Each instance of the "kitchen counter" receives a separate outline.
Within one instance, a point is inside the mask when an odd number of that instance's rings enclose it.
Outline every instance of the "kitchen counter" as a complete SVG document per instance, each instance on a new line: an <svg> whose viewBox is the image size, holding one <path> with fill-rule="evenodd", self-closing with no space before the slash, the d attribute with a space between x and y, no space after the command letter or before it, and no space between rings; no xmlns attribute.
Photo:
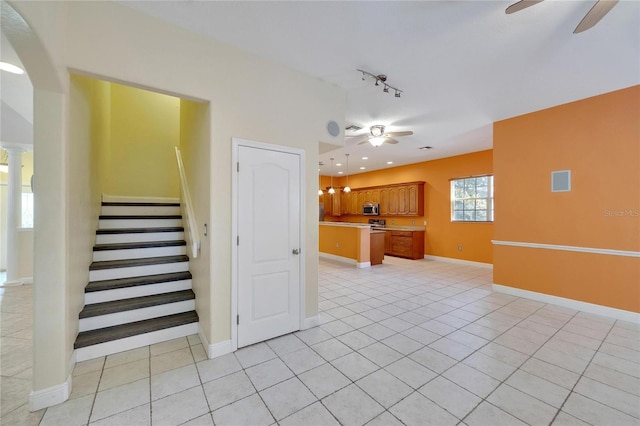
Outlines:
<svg viewBox="0 0 640 426"><path fill-rule="evenodd" d="M427 227L423 226L413 226L391 225L386 225L388 226L380 227L376 227L372 228L375 230L388 231L386 230L401 231L425 231Z"/></svg>
<svg viewBox="0 0 640 426"><path fill-rule="evenodd" d="M368 224L359 223L343 222L334 222L323 221L319 222L320 227L321 226L337 226L341 227L360 228L365 228L369 229L372 227Z"/></svg>

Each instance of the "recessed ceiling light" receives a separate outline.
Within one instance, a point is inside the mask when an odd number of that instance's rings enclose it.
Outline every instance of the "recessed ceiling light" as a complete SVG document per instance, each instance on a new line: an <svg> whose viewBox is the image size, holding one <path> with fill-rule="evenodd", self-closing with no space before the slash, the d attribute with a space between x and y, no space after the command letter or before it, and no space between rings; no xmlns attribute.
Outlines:
<svg viewBox="0 0 640 426"><path fill-rule="evenodd" d="M345 172L339 171L338 174L342 174Z"/></svg>
<svg viewBox="0 0 640 426"><path fill-rule="evenodd" d="M425 146L423 147L418 148L421 150L426 150L433 149L433 147L431 146Z"/></svg>
<svg viewBox="0 0 640 426"><path fill-rule="evenodd" d="M363 166L359 168L361 169L359 170L364 170L367 168Z"/></svg>
<svg viewBox="0 0 640 426"><path fill-rule="evenodd" d="M386 164L391 165L389 164L393 164L393 161L387 161Z"/></svg>
<svg viewBox="0 0 640 426"><path fill-rule="evenodd" d="M24 74L25 71L21 68L17 66L4 62L0 62L0 70L6 71L15 74Z"/></svg>
<svg viewBox="0 0 640 426"><path fill-rule="evenodd" d="M368 157L362 157L362 160L368 160Z"/></svg>
<svg viewBox="0 0 640 426"><path fill-rule="evenodd" d="M336 163L336 166L342 166L342 164L340 163Z"/></svg>

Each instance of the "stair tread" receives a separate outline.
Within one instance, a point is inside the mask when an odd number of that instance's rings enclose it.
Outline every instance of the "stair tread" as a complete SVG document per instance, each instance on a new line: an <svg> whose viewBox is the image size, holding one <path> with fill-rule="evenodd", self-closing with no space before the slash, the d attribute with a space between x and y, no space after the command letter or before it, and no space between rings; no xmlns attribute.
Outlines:
<svg viewBox="0 0 640 426"><path fill-rule="evenodd" d="M79 333L74 344L74 349L85 347L138 335L191 323L199 321L198 314L194 311L187 312L160 317L94 330L87 331Z"/></svg>
<svg viewBox="0 0 640 426"><path fill-rule="evenodd" d="M123 206L127 207L131 206L136 207L179 207L181 203L165 203L143 202L102 202L101 205L104 206Z"/></svg>
<svg viewBox="0 0 640 426"><path fill-rule="evenodd" d="M184 232L184 227L156 227L158 228L151 227L146 228L125 228L103 229L98 229L95 233L99 235L112 234L142 233L151 233L174 232Z"/></svg>
<svg viewBox="0 0 640 426"><path fill-rule="evenodd" d="M89 268L91 270L99 270L120 268L141 266L161 264L184 262L190 261L187 255L177 255L175 256L167 256L147 258L128 259L105 261L98 261L92 262Z"/></svg>
<svg viewBox="0 0 640 426"><path fill-rule="evenodd" d="M195 299L195 295L193 291L189 289L174 292L150 295L132 298L97 303L86 305L79 314L80 319L93 317L149 307Z"/></svg>
<svg viewBox="0 0 640 426"><path fill-rule="evenodd" d="M184 272L180 272L142 276L89 282L85 289L85 293L118 289L123 288L167 282L187 280L192 278L191 272L186 271Z"/></svg>
<svg viewBox="0 0 640 426"><path fill-rule="evenodd" d="M171 240L169 241L163 241L141 242L118 243L106 244L97 244L93 247L93 251L125 250L131 249L150 248L163 247L186 246L186 241L182 240Z"/></svg>
<svg viewBox="0 0 640 426"><path fill-rule="evenodd" d="M121 220L142 219L182 219L182 215L100 215L99 218L101 220Z"/></svg>

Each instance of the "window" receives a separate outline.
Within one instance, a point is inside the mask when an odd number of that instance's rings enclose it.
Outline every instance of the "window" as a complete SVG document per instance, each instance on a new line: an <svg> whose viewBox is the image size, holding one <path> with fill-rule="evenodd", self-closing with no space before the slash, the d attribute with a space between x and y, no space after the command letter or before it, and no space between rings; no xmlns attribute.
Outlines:
<svg viewBox="0 0 640 426"><path fill-rule="evenodd" d="M493 176L490 175L486 176L482 176L458 179L451 180L451 221L478 222L490 222L494 220L493 181Z"/></svg>

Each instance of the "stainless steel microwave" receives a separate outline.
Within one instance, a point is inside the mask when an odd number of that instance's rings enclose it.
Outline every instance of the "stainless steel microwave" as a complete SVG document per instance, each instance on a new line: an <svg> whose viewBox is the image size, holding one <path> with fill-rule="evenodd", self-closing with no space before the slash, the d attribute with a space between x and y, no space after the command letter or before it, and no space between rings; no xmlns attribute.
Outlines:
<svg viewBox="0 0 640 426"><path fill-rule="evenodd" d="M380 214L379 211L379 204L377 203L367 203L363 205L363 215L367 215L371 216L372 215L376 216Z"/></svg>

